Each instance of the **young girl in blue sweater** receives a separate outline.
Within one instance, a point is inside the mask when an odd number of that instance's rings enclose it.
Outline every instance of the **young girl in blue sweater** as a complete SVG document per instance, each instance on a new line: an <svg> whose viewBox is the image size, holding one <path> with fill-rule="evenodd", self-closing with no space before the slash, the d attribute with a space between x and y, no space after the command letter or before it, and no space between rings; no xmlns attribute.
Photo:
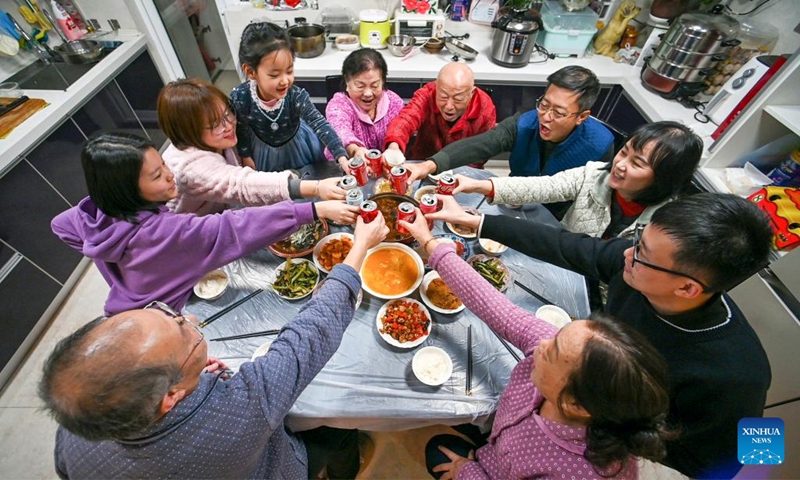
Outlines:
<svg viewBox="0 0 800 480"><path fill-rule="evenodd" d="M345 170L347 158L342 142L325 118L311 102L309 94L303 89L294 85L294 54L288 34L273 22L250 23L243 31L239 52L239 60L242 70L249 80L233 89L231 99L237 118L238 151L245 164L251 160L259 171L280 171L319 162L327 161L323 153L324 149L320 142L332 152L334 157Z"/></svg>

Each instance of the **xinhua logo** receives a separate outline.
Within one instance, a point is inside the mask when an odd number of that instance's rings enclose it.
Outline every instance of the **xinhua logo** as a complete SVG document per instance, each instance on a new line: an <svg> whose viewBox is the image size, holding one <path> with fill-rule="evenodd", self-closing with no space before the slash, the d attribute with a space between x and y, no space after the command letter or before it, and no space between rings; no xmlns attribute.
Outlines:
<svg viewBox="0 0 800 480"><path fill-rule="evenodd" d="M747 465L776 465L784 462L784 421L779 418L742 418L738 424L738 455L740 463Z"/></svg>

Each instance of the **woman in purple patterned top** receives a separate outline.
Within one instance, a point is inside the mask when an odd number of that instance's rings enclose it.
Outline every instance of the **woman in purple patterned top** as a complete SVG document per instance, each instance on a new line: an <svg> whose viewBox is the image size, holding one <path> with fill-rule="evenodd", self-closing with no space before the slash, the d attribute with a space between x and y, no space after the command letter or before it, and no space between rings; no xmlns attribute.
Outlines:
<svg viewBox="0 0 800 480"><path fill-rule="evenodd" d="M349 157L364 156L369 149L382 149L385 133L390 122L397 116L404 106L402 99L395 93L385 88L388 71L386 63L382 55L373 49L363 48L350 53L342 65L342 75L345 91L336 93L328 103L326 109L326 118L341 139ZM332 160L332 154L326 149L325 156Z"/></svg>
<svg viewBox="0 0 800 480"><path fill-rule="evenodd" d="M672 435L664 423L669 406L667 366L660 354L637 332L622 324L608 319L576 320L559 330L526 310L515 305L457 255L452 245L441 243L430 233L424 216L418 210L414 223L401 222L430 254L429 263L464 304L502 337L521 350L526 356L514 369L499 402L494 423L487 443L479 448L455 435L440 435L432 438L425 450L430 474L441 479L602 478L635 478L638 474L636 456L657 460L665 454L664 440ZM426 216L432 219L440 219L460 208L452 196L438 196L444 203L444 210Z"/></svg>

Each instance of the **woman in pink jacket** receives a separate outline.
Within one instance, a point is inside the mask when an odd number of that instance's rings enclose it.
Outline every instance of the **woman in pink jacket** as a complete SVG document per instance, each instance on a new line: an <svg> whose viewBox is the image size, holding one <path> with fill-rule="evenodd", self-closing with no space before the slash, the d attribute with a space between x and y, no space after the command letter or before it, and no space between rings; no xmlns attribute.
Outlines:
<svg viewBox="0 0 800 480"><path fill-rule="evenodd" d="M425 450L430 474L441 479L602 478L636 478L638 471L635 455L658 461L665 453L664 440L671 435L664 423L669 406L667 366L660 354L638 333L622 324L605 319L573 321L560 330L514 304L460 258L451 244L440 243L429 231L425 218L418 209L414 223L401 222L430 254L429 263L465 305L500 335L522 351L526 356L513 370L508 384L501 395L488 444L478 447L454 435L441 435L431 438ZM439 197L453 208L458 208L453 197ZM428 216L437 219L438 212Z"/></svg>
<svg viewBox="0 0 800 480"><path fill-rule="evenodd" d="M173 144L161 155L175 176L179 192L178 196L167 205L175 213L194 213L201 215L220 212L232 204L248 206L266 205L290 199L317 197L327 200L344 200L344 191L338 185L340 178L330 178L317 181L299 180L290 171L276 172L256 172L252 165L242 165L235 148L237 143L236 118L226 95L210 83L197 79L184 79L171 82L161 90L158 100L159 125Z"/></svg>

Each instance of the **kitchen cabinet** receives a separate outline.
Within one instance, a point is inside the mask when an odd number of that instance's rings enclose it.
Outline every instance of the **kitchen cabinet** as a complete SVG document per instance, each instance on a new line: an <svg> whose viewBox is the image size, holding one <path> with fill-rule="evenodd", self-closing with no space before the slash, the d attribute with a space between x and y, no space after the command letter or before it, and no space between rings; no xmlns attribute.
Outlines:
<svg viewBox="0 0 800 480"><path fill-rule="evenodd" d="M116 76L115 81L138 119L147 136L158 148L162 147L167 140L166 136L160 129L158 125L157 100L161 89L165 85L149 53L145 50L128 66Z"/></svg>
<svg viewBox="0 0 800 480"><path fill-rule="evenodd" d="M60 126L43 142L30 152L25 157L37 171L41 173L46 179L64 198L71 205L75 205L88 194L80 162L80 153L86 140L83 133L74 120L69 119Z"/></svg>
<svg viewBox="0 0 800 480"><path fill-rule="evenodd" d="M615 85L614 87L601 90L601 94L598 98L592 113L598 118L628 135L641 125L651 122L631 100L620 85Z"/></svg>

